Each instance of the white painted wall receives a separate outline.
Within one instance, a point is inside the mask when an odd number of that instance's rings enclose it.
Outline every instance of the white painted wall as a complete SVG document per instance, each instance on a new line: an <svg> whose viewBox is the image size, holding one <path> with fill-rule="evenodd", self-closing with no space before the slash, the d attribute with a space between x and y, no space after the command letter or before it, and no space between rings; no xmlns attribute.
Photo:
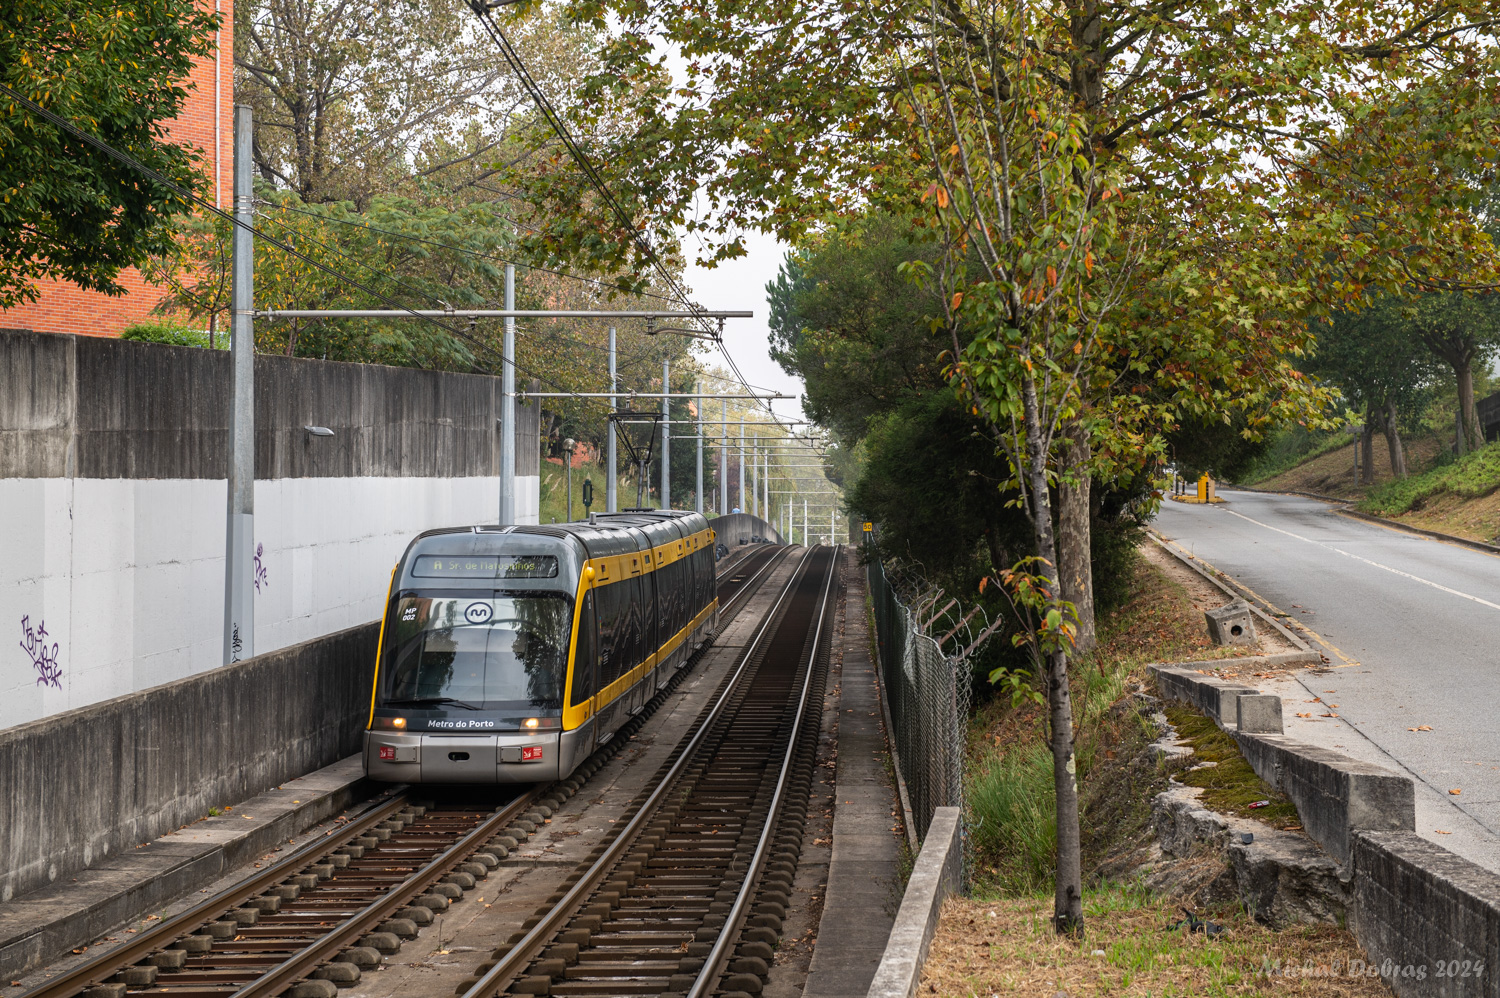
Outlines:
<svg viewBox="0 0 1500 998"><path fill-rule="evenodd" d="M0 479L0 729L188 676L221 665L224 568L225 482L216 480L51 479ZM499 481L489 478L313 478L258 481L255 496L256 536L266 574L256 601L256 651L269 651L378 618L395 561L415 534L434 527L495 522ZM519 522L536 524L539 510L539 477L522 477L517 482ZM57 684L38 683L37 650L44 646L49 656L56 644Z"/></svg>

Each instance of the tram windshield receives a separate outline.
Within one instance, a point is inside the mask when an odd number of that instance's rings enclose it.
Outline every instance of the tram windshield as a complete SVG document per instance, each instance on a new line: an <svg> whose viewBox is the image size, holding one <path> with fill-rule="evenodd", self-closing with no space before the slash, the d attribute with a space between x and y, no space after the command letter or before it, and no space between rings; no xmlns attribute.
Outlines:
<svg viewBox="0 0 1500 998"><path fill-rule="evenodd" d="M406 596L399 600L387 629L387 646L390 650L383 665L385 705L469 709L527 704L534 708L561 709L571 624L571 601L563 596L449 597Z"/></svg>

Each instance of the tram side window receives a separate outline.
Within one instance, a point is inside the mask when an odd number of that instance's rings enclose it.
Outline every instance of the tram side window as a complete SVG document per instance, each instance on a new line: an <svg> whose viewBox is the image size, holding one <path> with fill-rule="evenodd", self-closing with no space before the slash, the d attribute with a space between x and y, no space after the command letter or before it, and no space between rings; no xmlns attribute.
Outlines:
<svg viewBox="0 0 1500 998"><path fill-rule="evenodd" d="M600 645L599 666L596 683L599 689L606 687L618 677L626 666L620 665L628 653L625 647L628 606L625 597L626 583L621 582L597 588Z"/></svg>
<svg viewBox="0 0 1500 998"><path fill-rule="evenodd" d="M596 693L595 625L594 595L592 591L585 594L580 608L570 702L570 706L579 706Z"/></svg>

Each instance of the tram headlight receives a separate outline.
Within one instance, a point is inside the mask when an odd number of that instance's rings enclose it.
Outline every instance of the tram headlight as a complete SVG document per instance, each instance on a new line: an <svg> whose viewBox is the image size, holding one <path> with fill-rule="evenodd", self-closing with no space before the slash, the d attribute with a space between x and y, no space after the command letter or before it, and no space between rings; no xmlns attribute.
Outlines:
<svg viewBox="0 0 1500 998"><path fill-rule="evenodd" d="M407 719L403 717L375 717L373 724L373 728L403 730L407 727Z"/></svg>

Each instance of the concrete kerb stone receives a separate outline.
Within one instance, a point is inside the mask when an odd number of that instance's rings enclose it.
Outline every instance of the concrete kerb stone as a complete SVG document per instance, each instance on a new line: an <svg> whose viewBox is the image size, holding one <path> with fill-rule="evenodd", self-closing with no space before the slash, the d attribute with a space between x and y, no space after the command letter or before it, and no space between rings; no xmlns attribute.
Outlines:
<svg viewBox="0 0 1500 998"><path fill-rule="evenodd" d="M1350 927L1370 957L1366 973L1379 973L1400 998L1500 998L1500 976L1492 972L1500 949L1500 877L1415 834L1415 787L1411 780L1392 771L1275 733L1258 733L1225 723L1217 711L1205 709L1235 739L1258 775L1287 794L1296 805L1305 831L1343 868L1339 878L1350 883ZM1226 683L1179 667L1153 666L1162 694L1196 704L1228 704ZM1260 710L1264 693L1240 692L1232 705L1236 722Z"/></svg>
<svg viewBox="0 0 1500 998"><path fill-rule="evenodd" d="M1355 876L1350 916L1351 928L1392 987L1402 996L1441 996L1445 998L1500 998L1500 977L1493 969L1500 947L1500 877L1410 832L1359 832L1354 839Z"/></svg>
<svg viewBox="0 0 1500 998"><path fill-rule="evenodd" d="M1411 780L1383 767L1361 762L1341 753L1300 742L1282 734L1280 699L1241 685L1179 667L1155 665L1150 667L1164 696L1186 701L1199 707L1236 740L1256 774L1289 797L1296 806L1307 833L1345 867L1352 859L1352 835L1357 830L1401 831L1415 829L1415 789ZM1248 728L1241 728L1242 717L1252 722Z"/></svg>
<svg viewBox="0 0 1500 998"><path fill-rule="evenodd" d="M1306 831L1343 865L1351 863L1354 834L1361 830L1410 831L1415 829L1415 789L1412 780L1379 766L1362 762L1334 751L1310 745L1285 736L1235 732L1241 751L1261 778L1283 792L1294 802Z"/></svg>
<svg viewBox="0 0 1500 998"><path fill-rule="evenodd" d="M914 866L883 956L867 993L868 998L911 998L917 991L922 968L936 928L943 900L960 887L962 852L960 833L960 810L955 807L936 808L925 842Z"/></svg>

